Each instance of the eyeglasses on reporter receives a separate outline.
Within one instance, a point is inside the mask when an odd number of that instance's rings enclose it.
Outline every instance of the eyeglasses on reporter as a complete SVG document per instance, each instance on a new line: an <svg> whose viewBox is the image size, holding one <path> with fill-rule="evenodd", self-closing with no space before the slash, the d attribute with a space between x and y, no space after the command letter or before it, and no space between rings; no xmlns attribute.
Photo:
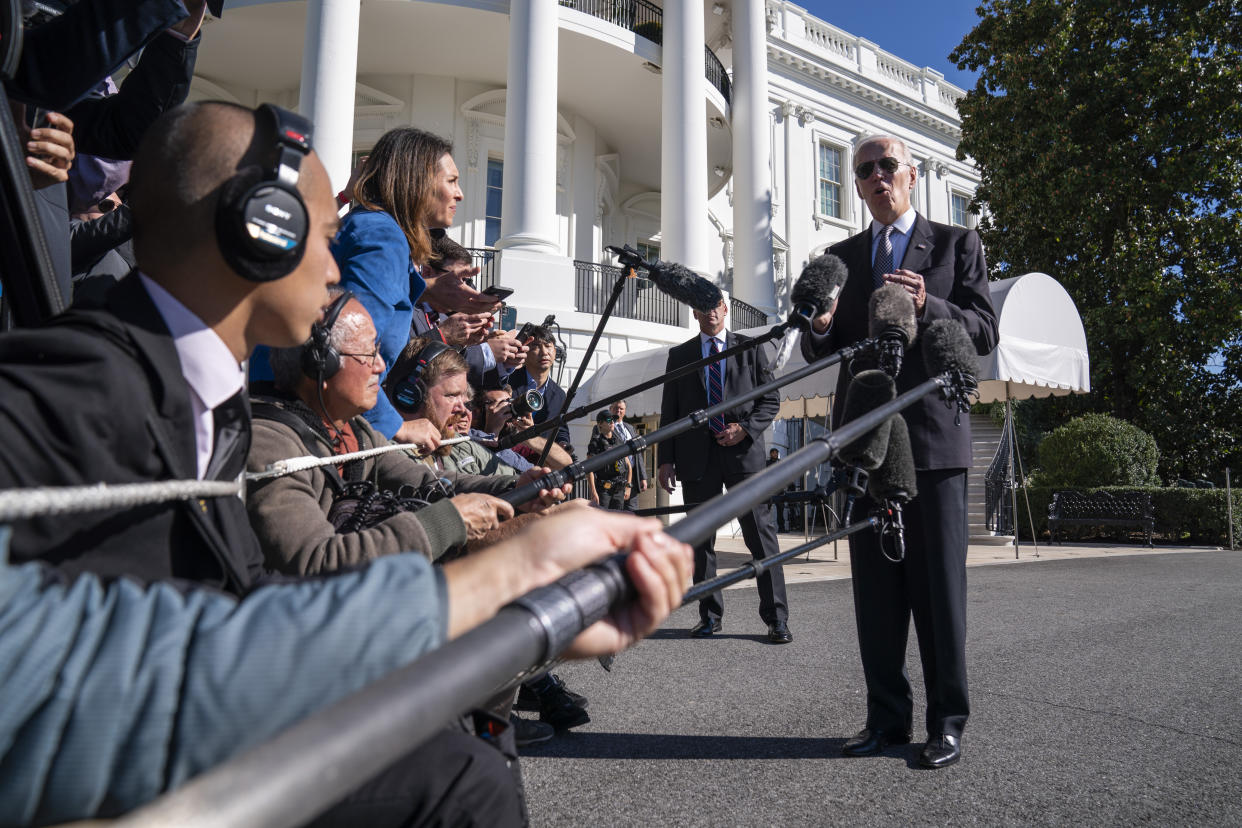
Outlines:
<svg viewBox="0 0 1242 828"><path fill-rule="evenodd" d="M896 172L901 166L914 166L889 155L876 161L869 161L859 164L855 169L855 174L858 179L864 180L870 177L877 165L883 173L892 174Z"/></svg>
<svg viewBox="0 0 1242 828"><path fill-rule="evenodd" d="M359 363L368 368L373 368L376 360L379 356L379 347L377 344L371 352L359 353L340 352L340 356L346 356L351 357L359 361Z"/></svg>

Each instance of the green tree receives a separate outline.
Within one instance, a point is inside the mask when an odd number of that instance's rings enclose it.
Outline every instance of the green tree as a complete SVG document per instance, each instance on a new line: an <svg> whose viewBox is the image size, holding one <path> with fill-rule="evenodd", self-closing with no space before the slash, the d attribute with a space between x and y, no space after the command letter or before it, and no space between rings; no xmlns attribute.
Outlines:
<svg viewBox="0 0 1242 828"><path fill-rule="evenodd" d="M1175 3L1144 3L1125 0L988 0L979 9L981 21L950 56L959 66L980 72L978 83L959 105L964 127L958 156L974 158L982 174L975 205L986 205L980 227L995 277L1042 271L1059 279L1073 297L1084 320L1092 366L1093 394L1087 405L1140 425L1158 440L1165 477L1217 471L1242 459L1238 358L1242 356L1241 219L1238 211L1242 180L1242 14L1238 0L1191 0ZM1048 401L1043 407L1062 414L1083 408L1083 402Z"/></svg>

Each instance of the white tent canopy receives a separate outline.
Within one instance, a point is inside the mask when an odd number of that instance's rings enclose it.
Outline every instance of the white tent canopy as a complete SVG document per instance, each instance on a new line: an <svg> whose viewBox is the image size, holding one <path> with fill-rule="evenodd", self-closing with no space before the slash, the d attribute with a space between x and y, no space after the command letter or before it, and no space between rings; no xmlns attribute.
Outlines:
<svg viewBox="0 0 1242 828"><path fill-rule="evenodd" d="M991 298L997 316L1000 335L998 345L991 354L980 359L979 386L980 402L988 402L1090 392L1090 367L1085 335L1080 316L1070 296L1056 280L1046 274L1034 272L1025 275L990 283Z"/></svg>
<svg viewBox="0 0 1242 828"><path fill-rule="evenodd" d="M1089 360L1081 318L1070 296L1058 282L1044 273L1032 273L991 283L991 297L999 322L999 345L989 356L980 358L980 398L981 402L1089 392ZM669 350L667 346L628 354L604 364L581 388L578 403L602 399L664 373ZM838 368L834 367L781 388L781 417L824 416L828 397L835 388ZM627 416L657 415L660 409L661 385L627 398ZM781 372L786 373L806 364L798 349ZM769 331L770 325L741 332L753 336Z"/></svg>

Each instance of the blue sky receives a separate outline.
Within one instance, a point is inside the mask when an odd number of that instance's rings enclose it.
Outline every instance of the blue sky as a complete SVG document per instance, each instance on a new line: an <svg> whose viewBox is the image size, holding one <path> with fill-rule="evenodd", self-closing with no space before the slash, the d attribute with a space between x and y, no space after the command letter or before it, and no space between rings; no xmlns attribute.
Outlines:
<svg viewBox="0 0 1242 828"><path fill-rule="evenodd" d="M801 0L799 4L817 17L852 34L865 38L910 63L935 69L943 73L949 82L966 89L973 87L976 79L974 73L961 72L950 62L948 55L974 27L978 19L975 11L981 0L941 0L935 3L924 0L890 0L883 4L867 4L852 0Z"/></svg>

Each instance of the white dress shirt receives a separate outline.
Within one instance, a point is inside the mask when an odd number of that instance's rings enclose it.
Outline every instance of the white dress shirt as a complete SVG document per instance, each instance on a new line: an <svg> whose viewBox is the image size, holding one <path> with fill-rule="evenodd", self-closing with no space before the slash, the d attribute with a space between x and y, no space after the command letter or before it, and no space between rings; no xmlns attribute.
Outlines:
<svg viewBox="0 0 1242 828"><path fill-rule="evenodd" d="M195 423L197 478L204 478L214 448L213 409L233 396L244 388L245 372L223 340L207 325L166 290L140 272L142 283L172 335L184 378L189 386L191 407Z"/></svg>

